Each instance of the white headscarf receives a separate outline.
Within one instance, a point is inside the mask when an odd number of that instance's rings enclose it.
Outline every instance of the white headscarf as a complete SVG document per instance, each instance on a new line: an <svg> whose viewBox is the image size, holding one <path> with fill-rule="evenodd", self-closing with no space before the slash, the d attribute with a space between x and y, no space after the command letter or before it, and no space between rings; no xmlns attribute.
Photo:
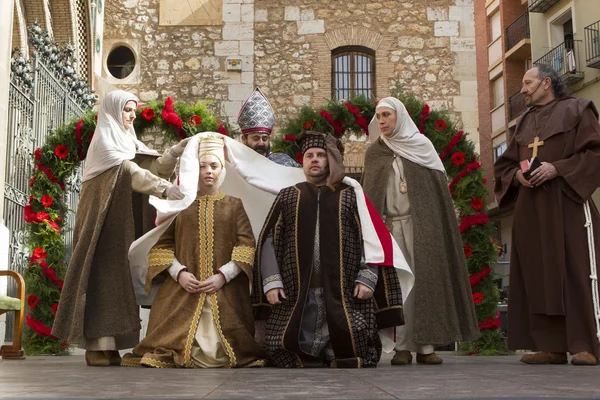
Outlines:
<svg viewBox="0 0 600 400"><path fill-rule="evenodd" d="M137 150L147 153L151 153L150 149L137 139L133 126L125 129L122 119L122 112L127 102L132 101L138 103L138 98L133 94L120 90L109 92L104 98L99 109L97 124L92 141L88 150L82 181L84 182L95 177L126 160L134 159Z"/></svg>
<svg viewBox="0 0 600 400"><path fill-rule="evenodd" d="M403 103L399 100L393 97L386 97L378 102L376 109L384 107L390 108L396 111L397 118L396 125L390 136L386 136L382 135L378 122L375 115L369 125L369 135L371 140L375 140L380 136L386 145L397 155L430 169L438 170L445 173L445 169L441 160L431 141L425 135L421 134L419 130L412 120Z"/></svg>

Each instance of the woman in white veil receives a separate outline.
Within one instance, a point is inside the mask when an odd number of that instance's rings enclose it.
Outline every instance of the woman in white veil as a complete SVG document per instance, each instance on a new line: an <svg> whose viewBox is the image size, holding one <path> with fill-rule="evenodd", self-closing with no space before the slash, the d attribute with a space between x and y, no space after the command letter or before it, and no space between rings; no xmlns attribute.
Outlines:
<svg viewBox="0 0 600 400"><path fill-rule="evenodd" d="M406 365L412 362L412 352L417 353L417 364L441 364L443 360L434 353L435 345L444 345L456 342L477 339L479 334L461 239L454 207L449 191L444 167L431 141L419 131L401 101L391 96L378 101L375 115L369 126L371 144L366 151L363 178L363 188L377 210L385 219L386 225L405 255L415 277L414 287L404 303L405 325L396 328L395 356L392 360L392 365Z"/></svg>
<svg viewBox="0 0 600 400"><path fill-rule="evenodd" d="M97 366L120 365L120 356L118 350L132 347L138 342L140 325L139 316L128 266L128 249L134 238L134 219L132 205L132 191L170 199L179 199L183 197L177 186L132 162L138 152L151 153L147 147L137 140L133 126L138 100L134 95L123 91L114 91L107 94L99 109L97 127L87 154L74 230L73 252L66 275L59 308L53 327L53 335L86 349L86 361L88 365ZM180 145L183 153L184 142L169 150L177 152ZM159 163L159 170L169 169ZM176 159L172 151L168 157Z"/></svg>

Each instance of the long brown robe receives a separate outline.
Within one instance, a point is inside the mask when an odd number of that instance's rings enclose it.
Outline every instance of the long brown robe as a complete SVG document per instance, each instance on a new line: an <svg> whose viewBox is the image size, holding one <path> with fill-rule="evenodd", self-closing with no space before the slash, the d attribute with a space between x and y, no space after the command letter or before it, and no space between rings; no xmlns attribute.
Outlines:
<svg viewBox="0 0 600 400"><path fill-rule="evenodd" d="M446 178L442 172L426 168L402 158L407 186L413 224L413 246L414 262L411 267L415 276L414 293L414 315L413 342L420 344L443 345L459 341L474 340L480 336L468 278L468 272L454 207L448 188ZM366 152L363 179L364 191L380 214L385 215L385 195L389 177L393 172L392 164L396 155L379 139L370 145Z"/></svg>
<svg viewBox="0 0 600 400"><path fill-rule="evenodd" d="M53 326L52 334L73 344L84 344L86 339L97 339L105 337L133 336L140 328L139 313L134 294L127 256L130 245L134 239L131 175L127 167L127 162L108 170L94 178L83 183L74 228L73 253L67 269L59 306Z"/></svg>
<svg viewBox="0 0 600 400"><path fill-rule="evenodd" d="M213 196L202 196L180 213L151 251L146 287L149 292L154 279L164 279L151 308L147 336L132 350L138 361L151 365L166 367L193 367L192 352L196 330L203 315L202 310L207 294L190 294L166 272L175 258L202 282L217 273L219 268L233 260L243 270L236 277L222 287L215 295L211 295L213 317L230 362L230 367L254 366L263 364L264 352L254 340L254 324L249 289L252 278L255 244L251 226L240 199L220 194ZM126 358L127 366L136 361L132 358Z"/></svg>
<svg viewBox="0 0 600 400"><path fill-rule="evenodd" d="M591 101L569 97L550 102L546 105L530 108L517 123L515 134L506 151L495 163L495 191L500 208L515 203L511 253L508 322L508 348L577 353L590 352L600 357L600 351L594 320L590 279L590 263L584 213L584 202L590 201L596 254L600 254L600 215L590 196L600 184L600 129L597 110ZM531 159L533 150L529 146L537 135L545 143L538 150L539 161L552 163L558 172L558 176L539 187L526 188L513 182L520 161Z"/></svg>
<svg viewBox="0 0 600 400"><path fill-rule="evenodd" d="M401 309L402 297L397 275L393 267L378 267L378 280L374 297L368 300L356 299L353 294L361 265L362 237L354 189L344 184L337 184L334 192L328 187L317 187L309 183L301 183L282 190L276 198L259 238L253 287L253 301L258 318L264 317L263 312L268 311L266 334L266 346L272 361L277 367L316 367L325 365L323 359L304 352L300 347L299 339L307 296L311 284L318 210L321 276L325 302L324 306L335 360L338 367L349 368L376 366L381 354L382 346L377 330L403 324ZM263 292L264 280L271 277L262 277L260 257L264 241L272 235L283 288L287 298L279 305L270 307Z"/></svg>
<svg viewBox="0 0 600 400"><path fill-rule="evenodd" d="M139 311L134 294L128 259L129 248L136 236L134 212L138 211L132 188L132 162L126 161L83 183L75 223L73 241L73 253L66 272L65 281L52 331L53 335L84 348L111 350L129 348L138 343L140 326ZM148 181L137 181L136 186L145 191L145 199L151 194L159 196L167 184L151 174ZM147 169L167 175L166 169L172 169L175 164L164 165L153 158L142 164ZM152 212L145 210L146 220Z"/></svg>

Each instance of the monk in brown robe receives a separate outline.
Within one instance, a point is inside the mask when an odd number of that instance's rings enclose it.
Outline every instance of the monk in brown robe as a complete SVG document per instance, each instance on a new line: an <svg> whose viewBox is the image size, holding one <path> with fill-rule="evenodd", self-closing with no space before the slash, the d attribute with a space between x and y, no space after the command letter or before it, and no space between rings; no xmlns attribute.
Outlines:
<svg viewBox="0 0 600 400"><path fill-rule="evenodd" d="M600 127L596 108L591 101L564 96L564 86L555 71L550 66L540 65L525 72L521 92L529 108L517 123L515 134L506 151L495 164L495 192L501 208L515 202L510 272L509 331L508 344L510 349L528 349L540 352L522 357L521 361L530 364L567 364L567 351L572 354L571 363L575 365L596 365L600 354L597 318L592 293L598 286L597 279L590 282L590 276L597 266L590 262L590 249L599 252L600 216L590 196L600 184ZM533 171L527 180L520 165L523 160L531 160L536 155L542 165ZM588 243L588 229L593 229L594 243Z"/></svg>

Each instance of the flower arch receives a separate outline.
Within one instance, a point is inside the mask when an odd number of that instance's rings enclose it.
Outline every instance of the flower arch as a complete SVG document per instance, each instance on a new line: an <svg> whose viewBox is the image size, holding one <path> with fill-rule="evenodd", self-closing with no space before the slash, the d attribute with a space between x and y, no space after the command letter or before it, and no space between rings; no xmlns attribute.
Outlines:
<svg viewBox="0 0 600 400"><path fill-rule="evenodd" d="M58 128L48 137L44 146L34 152L36 171L29 182L30 197L24 213L29 235L28 243L31 251L30 264L25 274L27 283L29 310L26 317L27 325L25 347L27 354L67 354L67 345L51 335L51 327L57 310L65 272L65 245L61 231L64 227L64 218L67 208L64 197L65 181L85 157L96 125L96 112L88 111L84 116ZM497 259L498 249L492 241L494 229L487 215L485 179L474 145L463 131L457 129L447 110L433 110L426 104L414 97L396 94L403 102L421 132L430 138L444 163L449 179L449 186L459 218L459 222L478 321L483 337L477 341L461 344L461 349L468 354L502 354L506 352L497 311L499 293L494 281L490 264ZM331 102L320 108L303 107L295 118L283 122L283 137L274 141L273 149L287 153L301 160L295 137L304 130L326 132L339 137L347 133L368 134L368 124L374 114L376 104L362 96L349 101ZM163 130L165 138L170 141L178 140L202 131L215 131L230 135L230 129L216 119L208 109L208 102L199 102L193 105L178 103L167 97L165 102L153 101L138 109L134 127L139 136L151 128Z"/></svg>

